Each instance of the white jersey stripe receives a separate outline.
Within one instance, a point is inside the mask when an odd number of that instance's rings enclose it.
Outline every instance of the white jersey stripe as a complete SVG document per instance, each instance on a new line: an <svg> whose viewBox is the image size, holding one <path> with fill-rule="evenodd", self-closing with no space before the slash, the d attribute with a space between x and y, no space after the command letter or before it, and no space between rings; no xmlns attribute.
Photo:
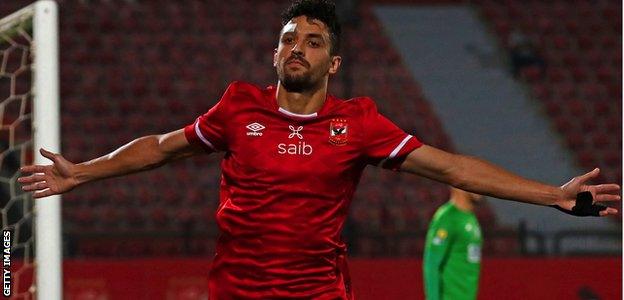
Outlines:
<svg viewBox="0 0 624 300"><path fill-rule="evenodd" d="M216 149L208 139L205 138L201 132L199 128L199 123L200 122L196 121L194 126L195 132L202 142L203 142L211 148L216 151Z"/></svg>
<svg viewBox="0 0 624 300"><path fill-rule="evenodd" d="M383 167L387 160L394 158L400 151L404 146L413 136L412 136L408 134L393 150L388 157L381 161L379 164L380 167Z"/></svg>
<svg viewBox="0 0 624 300"><path fill-rule="evenodd" d="M392 151L387 159L391 159L395 157L397 155L407 142L407 141L413 137L414 136L412 136L408 134L394 150Z"/></svg>

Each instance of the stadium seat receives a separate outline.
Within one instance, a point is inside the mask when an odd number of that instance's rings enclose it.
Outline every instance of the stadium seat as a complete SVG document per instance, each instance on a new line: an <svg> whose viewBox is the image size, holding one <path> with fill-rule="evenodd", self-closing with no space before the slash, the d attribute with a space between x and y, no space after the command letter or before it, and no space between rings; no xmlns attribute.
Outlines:
<svg viewBox="0 0 624 300"><path fill-rule="evenodd" d="M580 116L584 114L585 108L586 110L585 104L582 100L578 99L574 98L576 99L568 99L570 100L564 102L565 107L572 117L573 116Z"/></svg>
<svg viewBox="0 0 624 300"><path fill-rule="evenodd" d="M578 160L581 167L585 169L590 169L594 168L597 164L597 160L596 158L597 154L596 151L592 150L584 150L577 152L578 154Z"/></svg>
<svg viewBox="0 0 624 300"><path fill-rule="evenodd" d="M526 81L532 83L541 80L542 74L542 68L538 66L527 66L529 67L522 68L520 73L520 77Z"/></svg>
<svg viewBox="0 0 624 300"><path fill-rule="evenodd" d="M590 133L595 131L598 127L597 121L595 118L586 116L581 118L580 122L582 131L585 132Z"/></svg>
<svg viewBox="0 0 624 300"><path fill-rule="evenodd" d="M570 19L566 21L565 20L565 25L564 25L566 29L569 34L577 34L579 30L580 26L578 20L574 19Z"/></svg>
<svg viewBox="0 0 624 300"><path fill-rule="evenodd" d="M151 218L152 222L153 222L160 227L162 227L162 225L167 224L169 221L169 217L166 211L163 207L159 206L157 206L152 209L151 214Z"/></svg>
<svg viewBox="0 0 624 300"><path fill-rule="evenodd" d="M616 116L610 115L606 120L607 131L616 136L620 133L622 132L622 120Z"/></svg>
<svg viewBox="0 0 624 300"><path fill-rule="evenodd" d="M614 165L620 165L622 160L621 156L621 152L616 150L617 149L605 149L604 156L604 160L605 164L613 166Z"/></svg>
<svg viewBox="0 0 624 300"><path fill-rule="evenodd" d="M543 101L545 101L551 97L552 95L550 88L546 85L538 83L535 83L532 88L532 92L534 96Z"/></svg>
<svg viewBox="0 0 624 300"><path fill-rule="evenodd" d="M551 99L544 102L544 106L547 113L550 117L555 118L561 114L563 109L562 101L560 100ZM565 120L566 124L561 124L564 126L557 125L558 128L563 128L571 123L567 121L567 118L559 120L555 119L555 123Z"/></svg>
<svg viewBox="0 0 624 300"><path fill-rule="evenodd" d="M565 135L566 141L568 145L572 150L576 150L580 149L584 146L585 142L585 138L584 135L579 132L575 131L568 131Z"/></svg>
<svg viewBox="0 0 624 300"><path fill-rule="evenodd" d="M573 68L572 67L571 73L572 71L572 78L573 78L575 82L580 83L586 81L589 77L589 71L587 68L578 66Z"/></svg>
<svg viewBox="0 0 624 300"><path fill-rule="evenodd" d="M98 222L104 226L102 227L112 230L116 230L119 226L119 220L125 219L125 214L120 210L110 205L105 205L95 210L99 211Z"/></svg>
<svg viewBox="0 0 624 300"><path fill-rule="evenodd" d="M589 50L595 46L594 40L593 37L585 35L579 35L577 39L577 43L578 47L581 51L585 51Z"/></svg>
<svg viewBox="0 0 624 300"><path fill-rule="evenodd" d="M400 257L406 257L411 258L418 257L422 257L424 250L424 237L420 235L411 234L400 239L399 245L397 247L397 251L396 255Z"/></svg>
<svg viewBox="0 0 624 300"><path fill-rule="evenodd" d="M609 114L610 107L608 101L603 99L596 99L593 103L593 111L596 116L600 117L605 116Z"/></svg>
<svg viewBox="0 0 624 300"><path fill-rule="evenodd" d="M609 146L611 140L610 136L603 132L597 132L599 133L595 133L592 137L592 142L594 147L600 149L602 149L608 146Z"/></svg>
<svg viewBox="0 0 624 300"><path fill-rule="evenodd" d="M173 256L181 254L183 251L183 244L181 240L161 239L156 240L152 240L148 247L148 251L156 256Z"/></svg>
<svg viewBox="0 0 624 300"><path fill-rule="evenodd" d="M148 243L146 241L139 239L133 239L135 240L130 240L126 241L120 245L120 248L125 252L124 255L131 256L131 257L142 256L146 256L150 250Z"/></svg>

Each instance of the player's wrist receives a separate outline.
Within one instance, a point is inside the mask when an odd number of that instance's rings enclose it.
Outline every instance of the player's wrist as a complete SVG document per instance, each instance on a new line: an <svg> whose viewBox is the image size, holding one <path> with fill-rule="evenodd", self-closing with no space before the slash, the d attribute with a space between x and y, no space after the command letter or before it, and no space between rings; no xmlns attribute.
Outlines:
<svg viewBox="0 0 624 300"><path fill-rule="evenodd" d="M74 187L78 186L91 181L93 180L93 176L89 175L88 169L88 165L84 163L79 163L81 164L75 164L71 169L68 180L72 183Z"/></svg>
<svg viewBox="0 0 624 300"><path fill-rule="evenodd" d="M571 200L569 199L574 198L574 195L570 196L565 189L565 186L561 186L559 187L553 187L550 198L546 204L546 205L551 206L558 205L565 202Z"/></svg>

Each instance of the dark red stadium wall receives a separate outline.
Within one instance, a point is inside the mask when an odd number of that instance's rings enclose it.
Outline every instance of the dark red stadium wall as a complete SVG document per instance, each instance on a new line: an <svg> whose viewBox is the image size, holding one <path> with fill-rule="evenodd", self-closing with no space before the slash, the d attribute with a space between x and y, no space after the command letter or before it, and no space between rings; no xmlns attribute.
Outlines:
<svg viewBox="0 0 624 300"><path fill-rule="evenodd" d="M565 259L488 259L483 262L479 291L479 299L580 299L577 295L579 289L585 286L589 288L603 299L622 299L622 258L567 258ZM354 289L358 300L375 299L424 299L422 279L422 266L421 261L411 260L353 260L350 266Z"/></svg>
<svg viewBox="0 0 624 300"><path fill-rule="evenodd" d="M484 261L479 297L483 299L622 299L622 258L562 258L560 259L492 259ZM582 287L586 287L600 297L594 298L582 298L577 295Z"/></svg>
<svg viewBox="0 0 624 300"><path fill-rule="evenodd" d="M583 286L587 287L603 299L622 299L622 258L567 258L565 259L489 259L484 261L480 288L479 299L578 299L577 293ZM77 299L78 294L102 295L107 299L191 299L199 294L205 294L207 285L205 277L209 269L210 261L206 260L180 259L104 261L87 261L71 260L64 263L64 288L66 299ZM354 290L358 300L397 299L423 299L423 293L420 261L395 259L381 260L354 259L350 263L351 274Z"/></svg>

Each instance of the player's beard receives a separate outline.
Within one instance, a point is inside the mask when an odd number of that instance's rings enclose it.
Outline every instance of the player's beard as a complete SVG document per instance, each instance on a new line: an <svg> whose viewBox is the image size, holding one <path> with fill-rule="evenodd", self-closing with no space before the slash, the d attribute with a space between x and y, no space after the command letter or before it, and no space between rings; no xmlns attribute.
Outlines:
<svg viewBox="0 0 624 300"><path fill-rule="evenodd" d="M288 67L286 65L289 60L286 60L284 64L279 68L277 68L278 80L279 78L281 84L288 92L297 93L302 93L315 90L319 85L319 74L317 74L319 70L313 67L311 67L309 63L304 61L303 63L307 65L307 69L302 72L289 73Z"/></svg>
<svg viewBox="0 0 624 300"><path fill-rule="evenodd" d="M309 72L305 72L304 74L296 75L290 74L286 74L285 72L280 76L280 81L282 85L288 92L298 93L302 93L310 90L314 88L315 84L313 81Z"/></svg>

